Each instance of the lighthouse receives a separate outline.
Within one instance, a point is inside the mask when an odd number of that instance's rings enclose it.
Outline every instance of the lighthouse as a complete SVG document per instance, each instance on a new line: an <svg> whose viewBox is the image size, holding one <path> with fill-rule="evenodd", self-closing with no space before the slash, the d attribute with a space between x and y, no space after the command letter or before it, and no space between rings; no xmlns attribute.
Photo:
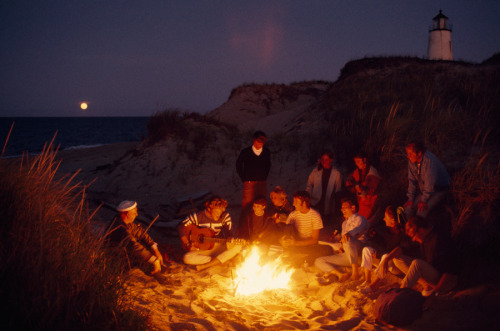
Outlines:
<svg viewBox="0 0 500 331"><path fill-rule="evenodd" d="M429 28L428 53L428 58L431 60L446 60L453 61L453 56L451 39L451 35L452 27L448 20L448 17L443 14L440 9L438 16L437 14L433 19L432 25Z"/></svg>

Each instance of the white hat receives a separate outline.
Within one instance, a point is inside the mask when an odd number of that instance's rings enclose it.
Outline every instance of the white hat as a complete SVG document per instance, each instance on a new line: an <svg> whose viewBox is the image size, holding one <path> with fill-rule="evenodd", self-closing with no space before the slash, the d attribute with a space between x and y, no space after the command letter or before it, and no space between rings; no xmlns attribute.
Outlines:
<svg viewBox="0 0 500 331"><path fill-rule="evenodd" d="M125 200L120 203L117 209L118 212L126 212L131 210L137 207L137 203L138 202Z"/></svg>

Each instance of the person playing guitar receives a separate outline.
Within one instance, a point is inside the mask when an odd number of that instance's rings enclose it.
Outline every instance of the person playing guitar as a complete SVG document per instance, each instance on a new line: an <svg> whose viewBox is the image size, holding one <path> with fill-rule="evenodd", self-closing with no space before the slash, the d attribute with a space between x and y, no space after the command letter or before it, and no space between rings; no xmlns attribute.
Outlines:
<svg viewBox="0 0 500 331"><path fill-rule="evenodd" d="M227 206L227 201L217 196L215 196L205 202L205 209L190 215L183 221L179 224L178 229L179 235L184 249L187 251L183 258L184 263L191 265L195 265L197 270L200 271L216 265L223 264L240 253L242 245L233 240L232 229L232 222L229 213L225 211ZM219 240L210 240L210 238L217 239Z"/></svg>

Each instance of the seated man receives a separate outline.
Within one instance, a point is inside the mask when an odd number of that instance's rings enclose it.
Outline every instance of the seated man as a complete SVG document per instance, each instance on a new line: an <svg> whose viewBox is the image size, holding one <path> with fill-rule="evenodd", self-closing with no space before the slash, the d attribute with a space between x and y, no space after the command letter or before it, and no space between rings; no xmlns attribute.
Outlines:
<svg viewBox="0 0 500 331"><path fill-rule="evenodd" d="M227 205L227 201L216 196L205 202L205 210L192 214L179 224L178 230L183 247L188 251L183 258L184 263L191 265L195 265L198 271L217 265L225 263L240 253L242 246L234 243L232 239L232 222L229 213L225 212ZM200 236L195 233L203 233L203 242L199 242ZM210 241L213 237L217 240Z"/></svg>
<svg viewBox="0 0 500 331"><path fill-rule="evenodd" d="M131 262L140 266L148 264L152 266L151 274L155 274L161 271L161 267L163 264L163 258L158 249L158 245L152 239L142 227L142 226L133 222L138 215L136 201L124 201L119 204L117 210L119 213L113 220L108 228L107 234L111 242L124 246Z"/></svg>
<svg viewBox="0 0 500 331"><path fill-rule="evenodd" d="M260 196L253 200L252 207L252 211L248 213L241 220L238 229L238 237L246 240L253 241L259 239L261 234L266 231L269 226L274 226L275 224L271 219L271 223L268 220L271 216L269 211L265 209L267 205L267 201L264 197Z"/></svg>
<svg viewBox="0 0 500 331"><path fill-rule="evenodd" d="M366 218L357 214L357 205L354 198L343 198L341 201L341 211L345 219L342 225L342 229L339 246L341 253L333 255L317 258L314 265L325 274L317 281L324 284L332 282L336 275L340 281L344 281L350 278L356 281L359 277L359 259L363 246L366 241L366 235L369 225ZM352 274L339 272L335 267L347 267L352 266Z"/></svg>
<svg viewBox="0 0 500 331"><path fill-rule="evenodd" d="M293 197L293 204L296 210L291 212L286 220L286 224L290 224L294 226L295 236L288 235L283 237L281 241L282 246L288 253L289 258L294 265L300 265L305 262L308 264L312 263L317 257L328 255L332 253L332 248L328 245L322 245L318 244L319 233L323 226L322 220L320 214L315 210L310 207L310 199L308 191L297 191Z"/></svg>
<svg viewBox="0 0 500 331"><path fill-rule="evenodd" d="M406 150L408 161L408 190L407 194L408 200L404 206L408 217L416 215L424 217L444 199L448 193L451 185L451 179L444 165L434 154L429 151L420 143L411 142L406 145Z"/></svg>
<svg viewBox="0 0 500 331"><path fill-rule="evenodd" d="M406 234L414 241L419 243L421 252L422 258L413 260L401 284L401 288L413 288L418 282L423 286L422 296L428 296L434 293L435 295L447 293L455 287L458 280L459 266L456 248L450 237L436 230L426 219L417 216L409 219L406 225Z"/></svg>

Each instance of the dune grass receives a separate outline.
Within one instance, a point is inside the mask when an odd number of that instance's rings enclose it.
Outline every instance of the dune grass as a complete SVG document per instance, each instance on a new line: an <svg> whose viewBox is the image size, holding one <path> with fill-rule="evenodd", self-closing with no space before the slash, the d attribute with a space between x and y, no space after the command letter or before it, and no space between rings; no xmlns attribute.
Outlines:
<svg viewBox="0 0 500 331"><path fill-rule="evenodd" d="M342 69L341 76L324 95L318 97L307 113L301 114L293 128L269 139L269 147L291 162L298 159L307 160L311 165L315 164L320 154L327 149L334 152L336 165L346 174L354 169L352 158L354 153L363 149L384 177L380 201L385 204L401 204L406 201L407 177L407 162L404 147L407 140L420 140L445 163L453 179L453 197L454 205L449 211L453 226L453 235L471 245L480 246L491 239L489 234L498 235L498 227L499 173L499 132L496 128L500 125L498 113L500 106L500 70L496 67L461 62L431 61L409 57L387 57L383 58L367 58L350 62ZM252 84L240 86L244 88L253 88L262 93L276 85ZM248 140L239 138L245 133L231 132L231 139L247 144ZM237 144L228 148L235 156L242 146ZM202 148L202 143L194 146L195 153ZM482 235L467 236L471 232L482 232Z"/></svg>
<svg viewBox="0 0 500 331"><path fill-rule="evenodd" d="M147 329L146 317L132 310L126 299L120 277L124 263L105 246L103 238L93 226L91 220L93 216L85 206L85 188L73 182L73 178L57 178L58 164L55 160L56 151L48 143L41 154L32 158L27 155L16 161L0 159L0 295L3 303L1 312L2 328L10 330L105 330L109 329L132 330Z"/></svg>

